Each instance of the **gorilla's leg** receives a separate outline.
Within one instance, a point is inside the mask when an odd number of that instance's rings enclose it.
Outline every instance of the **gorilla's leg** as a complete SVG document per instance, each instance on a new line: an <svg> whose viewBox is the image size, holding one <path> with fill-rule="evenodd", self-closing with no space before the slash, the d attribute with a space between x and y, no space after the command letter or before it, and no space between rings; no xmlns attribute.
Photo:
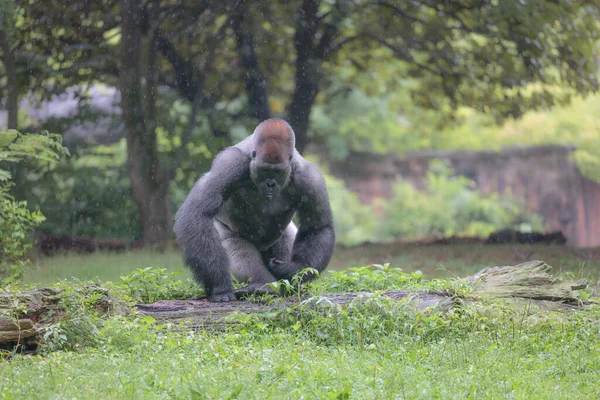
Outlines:
<svg viewBox="0 0 600 400"><path fill-rule="evenodd" d="M244 239L239 237L226 226L216 220L215 225L222 240L222 244L226 251L229 259L231 272L236 279L241 282L251 282L248 286L236 292L236 294L245 294L260 291L269 291L263 287L267 283L276 281L272 274L266 268L260 253L254 245Z"/></svg>
<svg viewBox="0 0 600 400"><path fill-rule="evenodd" d="M279 241L278 241L271 247L267 250L261 253L263 259L264 265L269 265L269 261L273 259L286 262L291 261L292 250L298 229L293 222L290 222ZM284 277L279 277L275 275L275 278L281 279Z"/></svg>

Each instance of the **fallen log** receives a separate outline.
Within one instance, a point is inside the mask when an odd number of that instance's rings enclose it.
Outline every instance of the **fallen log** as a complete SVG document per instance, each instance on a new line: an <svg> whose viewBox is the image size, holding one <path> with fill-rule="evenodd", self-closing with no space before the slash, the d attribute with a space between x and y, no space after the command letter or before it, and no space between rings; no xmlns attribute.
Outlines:
<svg viewBox="0 0 600 400"><path fill-rule="evenodd" d="M473 285L472 297L462 300L468 302L477 301L478 297L504 298L517 303L521 301L537 306L541 309L561 311L575 309L582 309L587 305L577 297L576 292L587 287L586 281L564 281L550 274L551 267L544 262L535 260L514 266L505 266L486 268L474 275L464 279ZM234 301L226 303L210 303L206 299L188 300L164 300L149 304L141 304L137 306L138 311L161 322L185 323L194 328L203 329L217 329L236 322L228 317L235 312L244 314L273 312L284 307L298 305L298 299L290 298L284 301L269 304ZM381 295L400 301L406 299L419 310L438 309L447 310L461 301L452 293L431 293L420 291L391 290L382 292ZM320 296L321 302L343 305L359 299L367 299L374 293L366 292L355 292L353 293L327 294Z"/></svg>
<svg viewBox="0 0 600 400"><path fill-rule="evenodd" d="M460 298L453 293L397 290L382 291L381 295L397 301L407 300L408 304L418 310L447 310L463 302L475 302L482 297L504 298L513 302L525 302L543 309L561 311L585 308L587 304L577 297L576 292L587 287L586 281L564 281L549 274L551 267L542 261L531 261L518 265L487 268L463 280L473 285L472 294L467 298ZM46 288L42 288L31 291L18 293L0 293L0 349L10 350L19 347L24 351L35 351L44 327L60 318L61 312L59 302L62 291ZM153 317L158 323L182 323L191 328L200 329L221 329L236 323L233 314L271 313L289 306L298 307L300 302L308 302L307 298L290 297L277 301L264 303L245 301L234 301L226 303L211 303L204 299L178 300L163 300L148 304L140 304L135 307L140 314ZM345 305L355 301L364 301L375 294L370 292L354 292L350 293L325 294L313 299L312 305L318 303ZM98 306L102 314L126 314L125 306L113 298L106 289L96 286L81 289L101 294Z"/></svg>
<svg viewBox="0 0 600 400"><path fill-rule="evenodd" d="M163 300L150 304L140 304L136 306L137 310L143 314L152 317L161 323L169 322L176 323L183 323L190 328L208 330L220 329L228 325L235 324L236 320L229 318L233 313L250 314L262 314L276 311L291 306L298 306L299 302L297 298L287 298L282 301L268 303L250 302L238 300L225 303L210 303L203 297L202 299L180 300ZM453 302L450 294L442 293L431 293L416 291L390 290L382 293L382 295L398 301L408 299L411 305L420 310L424 310L436 307L443 309L449 309ZM371 292L351 292L353 293L329 294L320 296L319 300L328 304L335 304L344 305L356 300L365 300L375 294Z"/></svg>
<svg viewBox="0 0 600 400"><path fill-rule="evenodd" d="M60 303L63 291L50 288L39 288L34 290L21 292L0 292L0 349L11 352L18 351L25 353L35 353L42 337L43 329L47 326L63 318L65 311ZM99 314L118 314L123 315L127 312L125 304L114 299L107 289L96 285L86 285L75 290L85 296L96 296L95 309Z"/></svg>

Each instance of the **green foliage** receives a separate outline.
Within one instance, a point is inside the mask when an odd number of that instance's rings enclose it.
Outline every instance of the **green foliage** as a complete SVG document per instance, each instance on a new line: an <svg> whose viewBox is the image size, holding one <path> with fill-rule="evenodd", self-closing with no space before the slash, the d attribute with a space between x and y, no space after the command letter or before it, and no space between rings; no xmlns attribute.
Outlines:
<svg viewBox="0 0 600 400"><path fill-rule="evenodd" d="M8 194L6 187L0 187L0 284L4 283L8 280L21 278L25 268L29 263L25 256L27 249L32 246L26 241L26 236L45 219L41 212L38 210L32 212L27 209L27 202L23 201L16 201L12 196Z"/></svg>
<svg viewBox="0 0 600 400"><path fill-rule="evenodd" d="M383 238L415 239L424 237L477 236L483 237L496 230L508 227L515 227L519 229L538 230L542 227L540 217L521 211L525 208L518 200L493 194L487 196L473 189L471 180L461 176L453 176L452 170L441 163L433 163L424 182L424 191L419 191L407 182L399 182L394 187L394 197L384 205L385 220L381 221L380 232Z"/></svg>
<svg viewBox="0 0 600 400"><path fill-rule="evenodd" d="M126 289L126 292L131 298L134 303L143 303L148 304L159 300L172 299L184 299L201 296L200 290L199 286L190 279L184 280L174 279L180 271L169 272L165 269L148 267L141 269L137 269L128 275L120 277L122 286Z"/></svg>
<svg viewBox="0 0 600 400"><path fill-rule="evenodd" d="M38 134L23 134L15 130L0 130L0 166L6 162L18 162L27 159L34 159L47 162L53 162L58 161L61 157L69 154L68 150L62 146L62 137L57 134L51 134L46 131L41 132ZM0 183L5 182L12 178L10 172L4 169L0 168Z"/></svg>
<svg viewBox="0 0 600 400"><path fill-rule="evenodd" d="M97 306L100 300L104 297L104 293L93 290L93 286L84 286L83 289L77 287L72 284L60 284L62 290L58 306L62 316L58 321L44 328L43 333L43 348L45 352L49 352L61 350L72 350L88 346L93 346L99 344L98 340L99 330L103 323L103 319L99 315L97 311Z"/></svg>
<svg viewBox="0 0 600 400"><path fill-rule="evenodd" d="M473 189L473 183L466 177L453 175L452 169L440 162L433 162L426 178L424 190L418 190L408 182L399 182L394 185L394 196L389 200L378 200L377 206L383 208L383 213L377 213L373 205L364 204L359 200L358 195L347 190L343 182L324 172L324 176L330 196L330 202L334 216L337 243L349 246L370 242L388 242L400 239L410 240L428 237L473 236L484 237L497 230L509 227L524 231L541 230L543 226L540 217L523 211L525 207L519 199L495 194L485 195Z"/></svg>
<svg viewBox="0 0 600 400"><path fill-rule="evenodd" d="M273 292L288 296L296 296L300 302L302 298L307 292L307 287L302 284L312 277L320 277L319 271L313 268L304 268L296 273L291 279L283 279L272 283L268 283L268 286Z"/></svg>
<svg viewBox="0 0 600 400"><path fill-rule="evenodd" d="M347 189L342 181L328 174L321 167L329 194L331 208L334 215L334 220L337 243L349 246L363 243L368 241L372 241L377 228L377 219L374 217L372 208L368 205L363 204L356 193L351 192Z"/></svg>
<svg viewBox="0 0 600 400"><path fill-rule="evenodd" d="M377 294L368 295L342 306L330 303L323 297L317 295L307 300L297 309L269 315L240 315L235 318L239 323L225 331L211 332L194 330L139 315L100 317L96 312L99 296L63 282L64 294L60 301L65 311L60 322L47 330L47 339L42 346L44 357L16 356L4 364L0 378L0 394L4 397L53 397L57 392L66 397L87 398L124 397L149 399L172 398L280 398L282 393L291 398L303 398L309 393L316 398L391 398L399 396L422 399L463 397L488 398L593 398L600 389L597 366L600 361L600 309L593 305L589 310L558 313L537 310L533 307L517 308L504 301L479 299L475 302L458 303L450 311L432 310L420 312L407 301L398 302ZM396 272L388 266L378 266L323 278L323 284L333 288L329 279L359 290L369 290L387 285L399 288L425 288L431 284L417 276ZM444 281L446 287L462 287L453 281Z"/></svg>
<svg viewBox="0 0 600 400"><path fill-rule="evenodd" d="M324 89L320 102L314 105L311 115L311 137L314 142L326 145L328 153L333 158L342 159L351 151L367 151L379 153L394 152L398 153L432 147L432 136L448 123L452 114L450 108L441 106L435 111L416 105L411 95L411 91L416 89L418 82L413 78L408 77L406 64L396 60L388 60L367 71L357 72L353 66L341 66L336 69L337 74L331 78L328 86Z"/></svg>
<svg viewBox="0 0 600 400"><path fill-rule="evenodd" d="M351 87L339 89L333 86L331 94L326 93L327 99L324 104L315 106L311 115L311 134L317 140L325 143L331 156L338 159L343 159L350 150L363 150L383 153L389 151L390 147L403 149L405 151L418 148L421 137L410 130L412 124L396 109L391 95L382 94L376 97L371 97L359 88Z"/></svg>
<svg viewBox="0 0 600 400"><path fill-rule="evenodd" d="M48 219L40 228L45 231L55 233L63 233L73 236L85 236L134 240L142 237L138 211L131 196L131 189L126 166L126 152L125 141L112 145L100 145L78 150L70 159L55 165L42 165L38 164L30 166L18 188L18 196L26 199L46 212Z"/></svg>
<svg viewBox="0 0 600 400"><path fill-rule="evenodd" d="M8 192L13 184L10 180L12 176L9 171L1 167L9 162L18 162L27 159L34 159L47 162L55 161L69 152L61 144L61 136L47 133L25 135L13 130L8 131L0 131L0 283L13 279L20 279L24 271L24 267L29 263L25 256L26 251L30 246L26 241L26 236L37 226L46 219L39 210L32 212L28 210L26 201L18 201Z"/></svg>
<svg viewBox="0 0 600 400"><path fill-rule="evenodd" d="M498 149L502 147L515 145L530 146L553 144L575 145L577 149L575 153L575 160L582 173L592 179L600 182L600 125L596 117L600 112L600 95L591 95L586 98L575 97L568 106L558 106L548 111L527 112L521 119L510 119L501 126L497 126L489 115L477 112L472 109L460 109L459 118L460 124L439 132L437 142L440 148L455 149Z"/></svg>
<svg viewBox="0 0 600 400"><path fill-rule="evenodd" d="M374 264L370 266L357 267L353 267L343 270L330 272L329 277L318 284L320 289L324 292L350 292L364 290L374 291L377 290L389 290L413 287L422 281L422 275L421 271L416 271L411 273L407 273L398 268L391 268L389 262L385 264Z"/></svg>
<svg viewBox="0 0 600 400"><path fill-rule="evenodd" d="M419 399L467 397L478 398L594 398L599 389L597 365L600 360L600 349L597 325L598 312L571 315L563 319L554 316L532 315L522 310L506 310L493 317L486 317L485 310L469 310L462 318L450 317L448 322L439 317L423 314L418 321L399 306L394 316L383 302L360 309L351 332L349 315L345 339L337 345L323 345L324 340L310 339L302 331L276 332L256 328L215 335L160 326L143 321L119 318L109 321L101 331L102 346L70 352L55 352L43 357L17 356L4 365L0 380L0 393L6 397L51 397L58 393L65 397L87 398L237 398L251 399L300 398L307 397L324 399L347 398L373 399L402 397ZM357 331L363 334L361 346L349 340ZM323 325L324 332L329 333L333 328Z"/></svg>

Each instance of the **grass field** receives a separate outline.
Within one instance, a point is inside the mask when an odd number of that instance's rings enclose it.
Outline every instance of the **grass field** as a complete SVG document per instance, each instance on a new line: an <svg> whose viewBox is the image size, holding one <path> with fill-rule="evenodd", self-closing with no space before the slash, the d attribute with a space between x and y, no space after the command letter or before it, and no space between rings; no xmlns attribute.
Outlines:
<svg viewBox="0 0 600 400"><path fill-rule="evenodd" d="M48 328L40 356L13 355L8 361L0 361L0 398L53 399L73 398L82 399L519 399L600 399L600 308L564 314L517 307L498 301L485 299L444 312L421 312L376 296L370 301L337 308L285 312L276 318L241 317L240 324L221 332L193 331L136 316L104 318L97 315L88 297L76 290L67 290L62 318ZM360 264L390 262L406 271L423 270L426 278L466 276L485 266L521 263L528 259L543 259L564 275L586 276L597 283L599 264L597 254L563 247L501 246L367 246L353 249L338 249L331 264L332 270ZM27 272L26 282L39 285L73 277L116 281L134 269L152 266L182 272L179 277L188 277L176 249L160 253L146 250L120 254L71 255L37 259L38 268ZM394 274L380 270L357 269L350 279L327 273L322 282L342 291L349 284L359 290L372 290L383 281L390 288L404 288L407 274ZM428 283L417 280L411 284L413 289ZM80 283L63 283L61 287L76 288ZM116 297L124 293L112 286Z"/></svg>
<svg viewBox="0 0 600 400"><path fill-rule="evenodd" d="M474 245L436 246L392 245L369 245L350 248L338 247L330 264L330 269L337 270L352 266L360 266L375 263L388 263L409 273L420 269L426 278L443 277L464 277L472 274L487 266L504 265L512 265L534 259L546 261L557 273L586 278L595 284L600 278L600 250L592 251L584 251L564 246L527 245L495 246ZM180 277L185 278L191 276L188 270L183 266L178 249L169 249L163 252L144 250L131 251L119 254L98 252L91 255L81 255L73 254L39 258L34 260L34 266L28 270L24 278L25 282L35 284L46 284L61 279L70 279L89 280L97 277L102 281L114 281L136 269L148 267L165 268L170 271L181 271Z"/></svg>

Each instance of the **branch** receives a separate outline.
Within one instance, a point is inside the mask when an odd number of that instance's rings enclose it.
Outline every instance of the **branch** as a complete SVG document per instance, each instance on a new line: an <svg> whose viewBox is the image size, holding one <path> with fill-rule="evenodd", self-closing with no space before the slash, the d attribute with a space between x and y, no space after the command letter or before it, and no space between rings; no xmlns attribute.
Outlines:
<svg viewBox="0 0 600 400"><path fill-rule="evenodd" d="M417 62L411 54L407 51L401 49L394 45L390 43L385 39L372 33L364 33L365 37L369 38L389 49L393 52L394 56L398 58L413 64L435 75L442 75L442 71L437 71L424 64Z"/></svg>
<svg viewBox="0 0 600 400"><path fill-rule="evenodd" d="M194 69L187 61L177 50L173 44L166 38L162 30L157 29L156 34L158 48L165 58L169 61L173 68L175 73L175 83L178 90L188 101L193 102L197 91L197 83L194 79Z"/></svg>
<svg viewBox="0 0 600 400"><path fill-rule="evenodd" d="M332 44L335 39L338 35L339 31L335 25L331 24L327 24L324 30L324 32L319 42L314 51L315 57L323 61L330 53Z"/></svg>
<svg viewBox="0 0 600 400"><path fill-rule="evenodd" d="M402 10L397 6L385 1L379 1L375 4L390 9L396 14L406 19L411 21L420 23L424 25L427 25L427 21L425 21L413 15L411 15L407 13Z"/></svg>
<svg viewBox="0 0 600 400"><path fill-rule="evenodd" d="M363 36L360 34L356 35L354 35L346 38L331 46L329 53L333 54L338 51L346 45L361 38Z"/></svg>

